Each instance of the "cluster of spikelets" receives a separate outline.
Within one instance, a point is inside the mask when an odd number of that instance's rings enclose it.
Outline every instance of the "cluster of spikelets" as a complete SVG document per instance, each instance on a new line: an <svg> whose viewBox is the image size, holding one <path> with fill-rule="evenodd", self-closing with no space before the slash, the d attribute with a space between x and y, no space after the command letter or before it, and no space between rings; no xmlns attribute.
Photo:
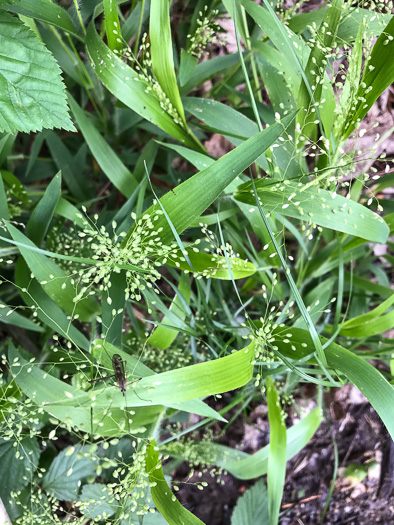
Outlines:
<svg viewBox="0 0 394 525"><path fill-rule="evenodd" d="M207 47L212 44L223 45L224 41L219 37L220 27L215 21L215 18L219 15L219 10L214 10L208 13L208 6L204 6L204 11L199 11L199 17L197 20L197 28L194 34L188 34L188 52L192 55L199 59Z"/></svg>
<svg viewBox="0 0 394 525"><path fill-rule="evenodd" d="M235 252L231 244L227 242L224 244L218 240L214 232L210 230L206 224L200 223L201 230L206 246L204 247L204 251L210 254L212 265L204 270L200 273L194 273L194 275L197 279L213 277L221 270L236 269L242 269L247 267L248 261L245 259L240 258L240 254ZM201 242L199 239L193 244L197 245ZM198 252L198 248L193 247L193 251Z"/></svg>
<svg viewBox="0 0 394 525"><path fill-rule="evenodd" d="M184 122L177 110L173 105L154 75L152 71L152 63L150 51L150 44L147 40L147 35L145 32L142 38L142 42L139 48L138 55L138 59L133 53L130 47L126 43L126 47L122 51L123 58L124 58L131 64L138 75L136 79L145 84L145 92L154 96L158 101L163 111L169 115L177 125L184 127Z"/></svg>
<svg viewBox="0 0 394 525"><path fill-rule="evenodd" d="M189 480L196 474L199 479L205 474L209 474L211 478L215 478L218 484L224 484L223 478L227 473L223 468L217 465L217 455L214 449L211 445L215 438L213 431L209 428L201 434L198 432L193 432L187 437L182 437L165 445L161 449L173 457L182 457L189 465L190 470L189 475ZM172 434L178 433L182 430L179 425L166 428ZM203 481L197 481L196 485L199 490L203 490L208 484ZM179 484L173 484L174 492L179 490Z"/></svg>
<svg viewBox="0 0 394 525"><path fill-rule="evenodd" d="M75 298L76 302L82 299L93 285L97 285L100 291L108 291L111 286L111 275L124 269L126 277L126 300L130 299L141 300L141 292L147 288L153 289L155 293L160 293L154 286L156 282L162 276L157 269L162 266L169 260L176 262L185 260L179 253L179 249L176 243L163 244L160 237L162 227L156 228L155 223L163 212L159 210L152 216L145 214L136 221L132 234L126 239L126 232L116 233L117 223L112 221L113 237L104 226L97 227L95 222L88 221L81 215L85 225L84 229L79 233L79 237L87 242L94 253L92 259L98 263L80 272L80 281L83 286ZM99 219L96 214L94 220ZM108 298L109 305L112 299ZM137 218L132 214L133 219Z"/></svg>

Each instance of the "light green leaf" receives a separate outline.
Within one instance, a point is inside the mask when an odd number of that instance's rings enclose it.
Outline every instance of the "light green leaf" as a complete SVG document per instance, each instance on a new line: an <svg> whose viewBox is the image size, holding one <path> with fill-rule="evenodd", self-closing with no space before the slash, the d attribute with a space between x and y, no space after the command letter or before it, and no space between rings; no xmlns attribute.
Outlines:
<svg viewBox="0 0 394 525"><path fill-rule="evenodd" d="M251 276L256 272L256 266L252 263L246 260L235 257L228 258L228 262L225 257L206 253L198 253L188 250L187 249L188 256L194 271L194 275L203 275L212 278L226 280L239 279ZM183 261L179 260L177 265L174 261L167 261L168 264L184 271L185 272L190 272L190 267L187 261Z"/></svg>
<svg viewBox="0 0 394 525"><path fill-rule="evenodd" d="M91 23L87 32L86 43L86 47L91 63L93 69L98 77L109 91L123 103L145 119L151 122L184 144L194 149L197 145L184 128L174 122L171 116L164 112L160 105L159 100L151 93L146 92L147 86L145 82L141 80L136 72L119 58L106 46L97 33L93 23Z"/></svg>
<svg viewBox="0 0 394 525"><path fill-rule="evenodd" d="M321 226L353 235L370 241L383 243L387 240L389 229L386 223L381 217L362 205L347 199L338 194L329 192L319 188L313 183L304 184L290 181L279 183L268 180L257 180L255 184L262 208L266 212L278 211L281 215L288 216ZM234 196L236 200L250 204L256 203L251 183L247 183L238 187Z"/></svg>
<svg viewBox="0 0 394 525"><path fill-rule="evenodd" d="M68 114L63 82L61 78L59 67L51 54L33 32L17 18L7 13L0 12L0 45L3 50L0 68L0 131L9 133L39 131L45 128L61 128L72 131L76 131Z"/></svg>
<svg viewBox="0 0 394 525"><path fill-rule="evenodd" d="M183 124L186 125L185 116L177 84L174 66L172 42L169 9L171 3L167 0L151 0L150 29L151 55L153 72L161 87L176 110Z"/></svg>
<svg viewBox="0 0 394 525"><path fill-rule="evenodd" d="M267 483L268 487L268 504L269 516L271 525L277 525L285 480L286 468L286 427L283 414L281 409L279 396L272 379L269 375L266 380L267 388L267 400L270 429L270 436Z"/></svg>
<svg viewBox="0 0 394 525"><path fill-rule="evenodd" d="M144 376L132 389L128 389L127 406L149 406L153 404L159 404L176 408L183 410L181 402L199 399L206 396L222 393L238 388L248 383L252 377L253 366L251 362L253 355L253 347L251 345L222 358L154 375ZM88 393L82 391L72 392L72 396L64 395L57 400L51 400L49 404L71 406L91 405L94 396L94 407L104 407L111 406L125 408L125 398L118 387L100 387ZM98 339L95 343L95 352L101 350L100 362L102 362L106 352L108 360L110 353L119 353L123 359L127 360L126 369L132 378L136 376L140 367L133 367L133 360L126 354L119 349Z"/></svg>
<svg viewBox="0 0 394 525"><path fill-rule="evenodd" d="M166 211L176 231L180 234L198 219L227 186L267 149L271 146L293 119L295 115L289 115L282 120L269 127L242 143L235 149L225 155L210 166L176 187L175 192L169 192L160 199L162 205ZM165 217L162 215L156 222L156 229L163 228L159 238L165 243L173 240L173 233ZM154 216L157 211L161 209L158 203L148 209L145 213ZM133 226L123 240L123 246L132 234Z"/></svg>
<svg viewBox="0 0 394 525"><path fill-rule="evenodd" d="M70 426L92 434L104 436L117 436L132 432L134 428L139 428L144 425L150 425L163 410L162 403L152 404L149 400L139 398L133 391L133 385L128 388L126 394L118 403L122 408L117 407L115 402L110 401L104 406L98 407L94 401L96 394L105 390L112 392L120 392L119 388L110 386L94 390L87 393L76 388L50 375L23 359L15 349L10 349L9 354L11 370L17 384L26 395L37 402L50 414ZM131 378L152 376L156 377L155 373L121 350L106 342L105 346L111 354L102 351L100 358L100 363L105 365L108 371L111 367L111 355L116 351L123 359L127 359L126 367ZM223 417L199 399L195 399L182 402L177 395L177 401L167 403L168 407L187 412L224 421ZM133 398L140 399L142 409L136 406ZM130 411L130 405L133 405L132 415Z"/></svg>
<svg viewBox="0 0 394 525"><path fill-rule="evenodd" d="M262 479L250 488L245 491L243 495L239 498L232 515L231 520L231 525L249 525L259 523L263 525L268 524L269 520L268 507L268 497L266 487Z"/></svg>
<svg viewBox="0 0 394 525"><path fill-rule="evenodd" d="M108 44L109 47L112 51L117 52L121 51L123 47L123 43L121 37L121 31L119 19L117 9L117 2L114 0L103 0L104 18L105 25Z"/></svg>
<svg viewBox="0 0 394 525"><path fill-rule="evenodd" d="M118 189L127 197L130 197L139 184L135 177L128 169L97 130L94 125L70 94L68 97L70 107L83 136L96 161L108 178L114 185Z"/></svg>
<svg viewBox="0 0 394 525"><path fill-rule="evenodd" d="M381 305L369 312L348 320L343 324L339 333L345 337L362 338L381 334L386 331L392 329L394 325L394 309L385 315L381 315L394 303L394 293L389 298L384 301Z"/></svg>
<svg viewBox="0 0 394 525"><path fill-rule="evenodd" d="M169 525L203 525L203 522L195 516L184 507L180 503L173 494L165 479L156 443L153 439L149 444L146 457L146 471L149 475L149 479L153 484L151 488L151 494L153 502L159 511L163 516Z"/></svg>

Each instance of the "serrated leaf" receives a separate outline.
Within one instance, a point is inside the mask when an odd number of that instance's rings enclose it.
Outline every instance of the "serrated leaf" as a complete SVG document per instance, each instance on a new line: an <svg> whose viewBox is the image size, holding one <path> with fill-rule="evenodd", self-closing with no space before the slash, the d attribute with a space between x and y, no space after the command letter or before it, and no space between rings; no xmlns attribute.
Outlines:
<svg viewBox="0 0 394 525"><path fill-rule="evenodd" d="M91 457L84 457L84 452L85 454L90 447L82 447L78 444L72 452L72 446L65 449L57 455L43 479L43 485L44 489L52 494L60 500L69 501L75 501L77 497L80 481L94 473L95 464Z"/></svg>
<svg viewBox="0 0 394 525"><path fill-rule="evenodd" d="M81 506L81 511L86 517L91 519L101 517L102 520L113 515L117 509L117 506L112 501L110 504L110 500L113 499L106 484L95 483L90 485L84 485L78 500L86 504Z"/></svg>
<svg viewBox="0 0 394 525"><path fill-rule="evenodd" d="M67 12L61 7L50 0L10 0L12 1L5 2L4 9L16 13L42 21L57 27L81 40L82 39L78 31Z"/></svg>
<svg viewBox="0 0 394 525"><path fill-rule="evenodd" d="M60 73L60 69L52 55L32 31L18 19L8 13L0 12L0 46L2 50L0 65L0 131L9 133L39 131L45 128L61 128L72 131L76 131L69 117L65 94L65 88Z"/></svg>
<svg viewBox="0 0 394 525"><path fill-rule="evenodd" d="M17 491L28 485L30 479L32 479L38 464L40 453L40 449L36 438L26 438L19 441L9 440L10 441L0 440L0 470L1 474L0 493L0 498L8 503L8 499L11 491Z"/></svg>
<svg viewBox="0 0 394 525"><path fill-rule="evenodd" d="M259 480L254 486L247 490L245 492L239 499L232 515L231 520L231 525L249 525L255 523L268 524L269 519L268 510L268 499L266 487L263 480Z"/></svg>

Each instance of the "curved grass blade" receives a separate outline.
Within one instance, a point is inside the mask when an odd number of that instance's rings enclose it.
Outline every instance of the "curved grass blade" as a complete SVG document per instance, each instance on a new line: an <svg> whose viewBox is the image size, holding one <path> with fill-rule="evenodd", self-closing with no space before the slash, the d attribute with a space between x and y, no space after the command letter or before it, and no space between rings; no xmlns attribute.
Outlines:
<svg viewBox="0 0 394 525"><path fill-rule="evenodd" d="M134 406L145 406L155 404L174 407L181 409L182 402L198 399L207 396L221 393L238 388L248 383L252 377L253 367L251 363L253 355L253 349L251 345L222 358L154 375L149 371L149 375L142 378L136 387L138 395L128 392L128 402ZM93 404L97 407L106 407L110 402L113 407L123 407L125 402L121 392L116 388L94 389L95 400ZM79 392L70 399L64 398L52 403L67 405L87 405L92 403L92 393ZM116 347L112 347L98 339L95 343L95 348L105 347L107 351L112 348L127 362L126 371L133 375L137 373L138 367L134 370L129 356Z"/></svg>
<svg viewBox="0 0 394 525"><path fill-rule="evenodd" d="M339 371L355 385L368 400L377 412L391 435L394 436L394 415L392 409L394 405L394 389L392 385L386 381L380 372L361 357L335 343L331 343L325 350L328 366L335 370ZM289 330L292 336L289 340L291 340L291 345L283 341L283 338L279 336L275 338L275 344L283 355L291 359L301 360L310 354L314 346L309 333L301 329L292 327ZM328 339L320 337L321 343L325 343Z"/></svg>
<svg viewBox="0 0 394 525"><path fill-rule="evenodd" d="M255 184L257 195L262 208L266 212L278 212L282 215L291 217L331 229L359 237L374 242L386 243L389 232L389 228L382 218L364 206L334 193L321 189L310 183L305 184L289 181L279 182L267 180L257 180ZM235 199L248 204L257 204L251 181L238 187L234 197Z"/></svg>
<svg viewBox="0 0 394 525"><path fill-rule="evenodd" d="M192 148L196 148L196 143L182 127L174 122L174 121L167 113L163 111L157 98L150 93L146 92L146 85L132 68L128 66L109 49L100 38L92 22L88 28L86 40L86 47L91 63L93 69L98 77L109 91L123 103L141 116L178 140L183 144Z"/></svg>
<svg viewBox="0 0 394 525"><path fill-rule="evenodd" d="M82 41L83 39L78 30L73 23L67 12L60 6L51 1L35 0L19 0L16 2L9 2L8 5L0 6L9 11L33 18L55 26L72 35Z"/></svg>
<svg viewBox="0 0 394 525"><path fill-rule="evenodd" d="M184 111L177 84L174 66L172 41L169 10L170 4L168 0L151 0L150 23L150 33L151 51L152 67L154 74L163 90L178 113L183 124L186 128L186 121Z"/></svg>
<svg viewBox="0 0 394 525"><path fill-rule="evenodd" d="M146 460L146 471L149 475L149 478L152 483L151 493L154 504L165 519L169 525L204 525L203 522L181 505L172 492L165 479L156 443L153 439L148 446Z"/></svg>

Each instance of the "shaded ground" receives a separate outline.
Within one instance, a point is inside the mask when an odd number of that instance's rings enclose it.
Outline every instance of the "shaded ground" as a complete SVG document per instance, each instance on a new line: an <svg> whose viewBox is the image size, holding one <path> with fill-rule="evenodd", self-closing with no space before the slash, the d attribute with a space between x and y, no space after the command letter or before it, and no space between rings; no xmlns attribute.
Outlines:
<svg viewBox="0 0 394 525"><path fill-rule="evenodd" d="M334 438L338 447L338 473L332 498L324 521L326 525L340 524L369 525L376 523L387 525L394 524L394 447L378 415L356 388L346 386L339 390L332 391L326 396L327 422L322 423L312 440L298 455L288 462L284 496L282 504L281 525L318 524L327 498L334 471ZM189 482L206 480L210 485L202 492L193 485L180 485L179 500L207 525L230 525L232 511L240 495L257 480L247 482L235 479L232 475L223 476L224 485L219 484L206 473L201 478L196 474ZM252 453L269 442L266 407L260 404L251 412L249 421L239 418L228 430L221 442L233 447L242 445L243 450ZM346 475L345 469L354 466L365 475L361 481ZM189 470L185 464L175 471L175 479L186 480ZM288 427L298 420L297 414L290 413L287 421ZM311 400L303 402L313 408Z"/></svg>

